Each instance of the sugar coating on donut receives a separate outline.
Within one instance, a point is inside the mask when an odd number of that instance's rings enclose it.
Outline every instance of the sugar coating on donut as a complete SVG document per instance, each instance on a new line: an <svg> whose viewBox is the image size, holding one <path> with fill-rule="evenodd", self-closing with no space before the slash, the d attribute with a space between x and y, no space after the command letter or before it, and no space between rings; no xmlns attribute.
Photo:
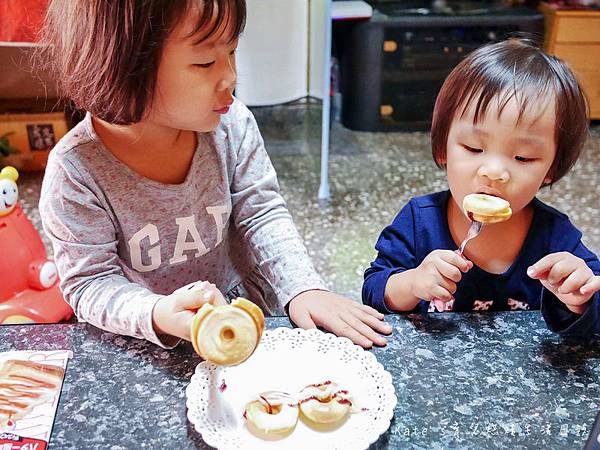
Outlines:
<svg viewBox="0 0 600 450"><path fill-rule="evenodd" d="M351 410L352 402L348 391L341 389L336 383L329 381L325 382L306 386L299 395L299 405L302 415L311 421L317 424L330 424L339 422L346 418Z"/></svg>
<svg viewBox="0 0 600 450"><path fill-rule="evenodd" d="M260 340L264 327L264 316L257 306L245 299L237 299L229 305L214 306L210 304L204 304L197 313L192 322L190 333L193 346L197 353L204 359L219 365L236 365L246 360L255 350Z"/></svg>
<svg viewBox="0 0 600 450"><path fill-rule="evenodd" d="M512 211L509 202L499 197L483 194L467 194L463 200L463 208L468 214L471 219L477 221L484 223L496 223L508 220L512 215Z"/></svg>
<svg viewBox="0 0 600 450"><path fill-rule="evenodd" d="M247 404L243 416L246 422L248 430L257 437L264 439L279 439L286 436L292 432L296 426L299 414L298 403L290 395L283 392L273 391L259 394L258 398L252 401Z"/></svg>

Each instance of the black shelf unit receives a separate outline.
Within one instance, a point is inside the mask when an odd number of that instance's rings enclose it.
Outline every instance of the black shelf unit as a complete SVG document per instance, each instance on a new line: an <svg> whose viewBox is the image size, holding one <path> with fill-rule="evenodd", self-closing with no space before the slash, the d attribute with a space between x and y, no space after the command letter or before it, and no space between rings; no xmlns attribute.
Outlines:
<svg viewBox="0 0 600 450"><path fill-rule="evenodd" d="M514 7L501 9L492 9L489 14L477 15L409 15L389 16L376 9L371 20L345 25L334 34L339 52L341 81L340 86L342 97L341 122L347 128L362 131L397 131L426 130L430 128L432 111L436 96L446 76L468 53L482 45L517 34L525 34L541 41L543 37L544 16L536 10L525 7Z"/></svg>

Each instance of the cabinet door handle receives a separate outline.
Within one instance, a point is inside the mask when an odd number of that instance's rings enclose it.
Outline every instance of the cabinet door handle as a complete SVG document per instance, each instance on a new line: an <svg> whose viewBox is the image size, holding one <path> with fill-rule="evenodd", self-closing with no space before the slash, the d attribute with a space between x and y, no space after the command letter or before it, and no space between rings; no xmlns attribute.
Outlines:
<svg viewBox="0 0 600 450"><path fill-rule="evenodd" d="M381 105L380 108L380 115L383 116L388 116L392 115L394 110L393 106L389 105Z"/></svg>
<svg viewBox="0 0 600 450"><path fill-rule="evenodd" d="M385 42L384 40L383 48L384 52L391 53L396 51L398 47L398 45L396 41L390 40L386 40Z"/></svg>

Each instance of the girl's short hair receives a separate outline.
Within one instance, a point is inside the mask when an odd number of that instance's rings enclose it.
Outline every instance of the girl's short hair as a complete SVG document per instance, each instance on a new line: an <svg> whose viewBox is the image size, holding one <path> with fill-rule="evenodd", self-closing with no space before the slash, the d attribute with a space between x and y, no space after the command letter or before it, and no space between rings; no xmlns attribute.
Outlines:
<svg viewBox="0 0 600 450"><path fill-rule="evenodd" d="M561 60L544 52L532 40L512 38L502 42L486 45L469 54L450 74L445 81L438 95L434 108L431 133L433 159L440 168L446 156L447 140L451 124L457 116L462 117L470 106L475 102L474 124L480 121L485 114L491 101L497 98L499 106L498 117L509 101L515 99L519 106L519 121L527 111L529 106L553 98L555 111L555 132L556 154L549 173L552 179L551 184L563 177L573 166L578 158L587 137L589 120L587 103L583 92L570 68Z"/></svg>
<svg viewBox="0 0 600 450"><path fill-rule="evenodd" d="M44 66L55 76L60 93L74 102L76 106L90 112L96 117L114 124L128 124L140 122L153 99L159 64L164 44L175 24L195 7L200 11L196 25L190 36L196 38L195 43L200 43L221 30L223 25L228 25L232 35L226 37L233 42L241 33L245 25L246 13L245 0L52 0L49 5L44 29L41 36L42 50L38 57L42 58Z"/></svg>

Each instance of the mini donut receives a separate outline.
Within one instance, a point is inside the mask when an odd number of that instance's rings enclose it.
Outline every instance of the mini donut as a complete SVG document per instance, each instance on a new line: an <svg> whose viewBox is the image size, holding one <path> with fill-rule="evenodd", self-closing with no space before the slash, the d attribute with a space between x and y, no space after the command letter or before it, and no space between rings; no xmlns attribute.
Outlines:
<svg viewBox="0 0 600 450"><path fill-rule="evenodd" d="M509 202L499 197L483 194L467 194L463 200L463 208L472 220L488 224L502 222L507 220L511 217L512 213Z"/></svg>
<svg viewBox="0 0 600 450"><path fill-rule="evenodd" d="M264 316L260 308L248 300L241 298L237 298L229 305L214 306L208 303L204 304L197 312L191 324L191 342L196 352L204 359L219 365L237 365L249 358L256 348L262 335L265 324Z"/></svg>
<svg viewBox="0 0 600 450"><path fill-rule="evenodd" d="M340 422L346 418L351 411L352 403L348 391L340 389L336 383L329 381L321 383L309 385L304 388L299 395L299 406L303 417L308 419L310 424L335 424Z"/></svg>
<svg viewBox="0 0 600 450"><path fill-rule="evenodd" d="M296 426L299 414L297 402L286 393L275 391L261 393L256 400L250 402L246 405L244 416L249 431L256 436L263 439L269 440L282 438L290 434Z"/></svg>

